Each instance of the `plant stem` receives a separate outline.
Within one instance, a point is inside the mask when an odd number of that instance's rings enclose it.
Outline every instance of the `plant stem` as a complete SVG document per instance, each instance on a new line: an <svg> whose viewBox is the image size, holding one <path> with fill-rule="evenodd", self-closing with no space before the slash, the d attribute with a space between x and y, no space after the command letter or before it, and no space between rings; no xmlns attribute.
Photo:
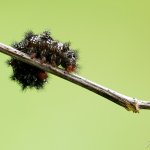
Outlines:
<svg viewBox="0 0 150 150"><path fill-rule="evenodd" d="M28 64L32 65L41 69L45 71L55 75L71 82L89 90L119 105L125 108L129 111L132 111L136 113L139 112L140 109L150 109L150 102L138 100L139 99L132 98L119 93L115 91L105 87L97 84L80 76L66 72L66 71L59 68L53 66L49 64L41 64L39 60L30 58L30 56L9 46L0 43L0 52L1 52L15 58Z"/></svg>

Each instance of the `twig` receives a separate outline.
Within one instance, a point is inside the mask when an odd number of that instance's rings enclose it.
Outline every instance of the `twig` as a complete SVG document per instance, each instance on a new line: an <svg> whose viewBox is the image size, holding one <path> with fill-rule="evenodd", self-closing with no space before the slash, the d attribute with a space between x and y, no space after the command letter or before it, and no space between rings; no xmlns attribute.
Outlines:
<svg viewBox="0 0 150 150"><path fill-rule="evenodd" d="M52 65L48 64L41 64L39 60L35 59L31 59L30 56L11 47L0 43L0 52L1 52L17 59L26 63L37 67L48 72L64 79L76 84L89 90L108 99L109 100L125 108L129 111L132 111L136 113L139 112L140 109L150 109L150 102L138 100L139 99L132 98L119 93L103 86L97 84L91 81L79 76L74 74L70 74L67 72L59 68L53 67Z"/></svg>

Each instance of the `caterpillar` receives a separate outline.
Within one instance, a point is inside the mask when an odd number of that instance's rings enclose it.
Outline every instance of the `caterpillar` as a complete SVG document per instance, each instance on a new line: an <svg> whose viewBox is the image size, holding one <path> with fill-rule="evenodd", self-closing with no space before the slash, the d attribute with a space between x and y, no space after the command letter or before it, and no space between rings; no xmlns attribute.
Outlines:
<svg viewBox="0 0 150 150"><path fill-rule="evenodd" d="M34 58L39 59L41 63L45 63L50 64L56 67L62 66L61 67L65 70L70 73L72 72L76 72L78 55L77 51L70 48L70 43L63 43L53 39L50 32L49 31L45 31L40 34L35 34L31 31L27 31L29 32L26 32L24 38L19 42L14 42L11 46L18 50L23 52L29 55L32 59ZM14 58L11 58L11 59L7 61L8 65L12 67L13 73L11 76L11 79L18 82L22 87L23 90L29 87L30 88L34 88L39 89L43 88L48 79L48 75L47 72L35 67L20 61Z"/></svg>

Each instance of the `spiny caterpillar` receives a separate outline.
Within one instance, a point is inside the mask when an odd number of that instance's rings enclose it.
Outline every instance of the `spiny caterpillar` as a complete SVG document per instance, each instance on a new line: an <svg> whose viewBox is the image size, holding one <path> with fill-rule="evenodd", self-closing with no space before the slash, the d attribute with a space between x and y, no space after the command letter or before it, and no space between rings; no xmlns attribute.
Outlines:
<svg viewBox="0 0 150 150"><path fill-rule="evenodd" d="M77 53L76 51L71 49L69 43L62 43L53 39L51 36L49 31L44 31L43 33L39 34L35 34L31 31L30 31L25 34L25 35L24 39L19 42L12 43L12 47L29 55L32 59L34 58L39 59L41 63L45 63L50 64L56 67L60 66L70 73L76 71L77 65L76 60L77 62ZM10 58L12 59L8 60L8 64L12 67L13 71L13 73L11 77L11 79L18 82L22 87L22 89L26 89L28 87L32 88L33 87L37 89L43 88L44 85L47 81L48 76L47 72L33 66L29 65L14 58Z"/></svg>

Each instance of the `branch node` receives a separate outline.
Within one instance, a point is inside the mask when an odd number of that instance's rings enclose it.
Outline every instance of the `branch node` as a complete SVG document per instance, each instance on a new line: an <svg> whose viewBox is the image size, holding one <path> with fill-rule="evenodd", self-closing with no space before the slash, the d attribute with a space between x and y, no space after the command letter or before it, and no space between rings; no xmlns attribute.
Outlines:
<svg viewBox="0 0 150 150"><path fill-rule="evenodd" d="M140 110L138 101L134 98L134 101L133 102L127 101L126 102L126 110L131 111L133 111L133 113L139 113L139 109Z"/></svg>

